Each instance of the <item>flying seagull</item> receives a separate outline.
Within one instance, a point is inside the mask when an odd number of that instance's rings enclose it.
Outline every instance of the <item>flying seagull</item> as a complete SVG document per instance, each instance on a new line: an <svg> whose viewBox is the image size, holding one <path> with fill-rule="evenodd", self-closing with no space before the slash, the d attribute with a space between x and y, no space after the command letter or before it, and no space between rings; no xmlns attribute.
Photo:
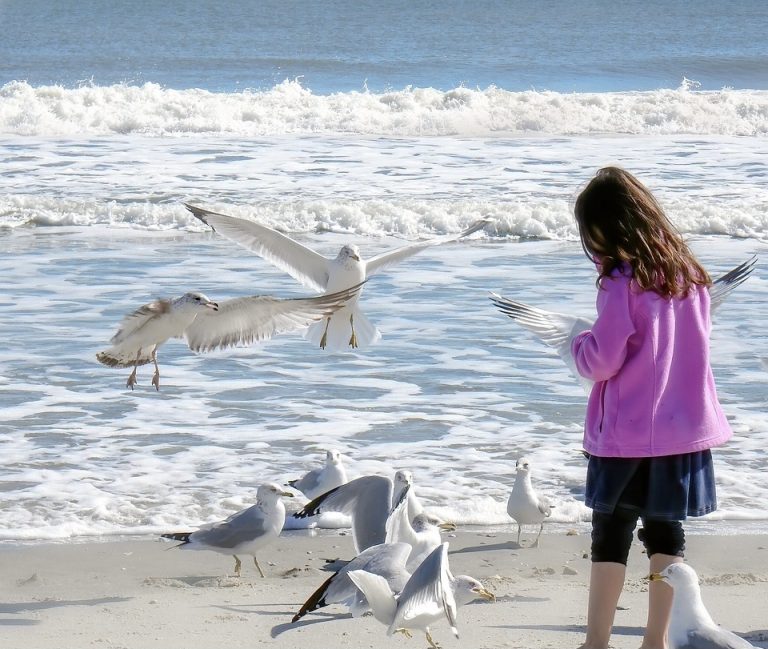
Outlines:
<svg viewBox="0 0 768 649"><path fill-rule="evenodd" d="M111 340L112 346L96 354L97 361L110 367L133 368L125 386L134 389L137 366L153 362L155 367L152 384L158 391L160 374L157 359L157 349L171 337L185 337L190 350L203 352L267 339L276 334L300 329L312 322L330 316L350 299L356 298L360 284L336 293L307 298L284 299L268 296L256 296L237 298L216 303L202 293L190 292L176 298L155 300L127 315Z"/></svg>
<svg viewBox="0 0 768 649"><path fill-rule="evenodd" d="M453 633L458 638L456 623L457 608L477 598L493 601L496 597L477 580L464 574L454 578L449 568L447 552L448 544L444 543L433 550L410 577L399 596L395 596L384 578L359 569L349 572L350 578L366 597L375 618L388 627L387 636L398 632L410 637L410 630L424 630L427 641L432 649L438 648L430 633L430 626L443 619L447 619Z"/></svg>
<svg viewBox="0 0 768 649"><path fill-rule="evenodd" d="M501 312L532 333L545 344L555 350L573 374L588 391L592 383L579 375L571 351L571 342L579 333L591 329L594 323L589 319L542 309L492 293L490 299ZM758 257L755 256L715 280L710 288L710 311L714 312L736 287L740 286L750 275L754 269Z"/></svg>
<svg viewBox="0 0 768 649"><path fill-rule="evenodd" d="M324 292L338 291L360 283L385 269L429 247L461 239L483 228L493 220L486 218L480 219L461 232L407 245L378 255L367 260L363 259L357 246L352 244L344 245L335 259L329 259L279 232L253 220L225 215L185 203L186 208L197 218L231 241L251 250L290 275L306 286ZM324 349L341 351L347 348L363 348L378 340L382 335L358 307L358 294L344 307L308 329L304 336Z"/></svg>
<svg viewBox="0 0 768 649"><path fill-rule="evenodd" d="M548 499L537 495L532 485L530 471L530 461L525 458L520 458L516 463L516 479L507 504L507 513L516 521L518 530L517 542L519 546L522 525L539 524L539 531L531 547L538 547L539 539L543 529L544 520L551 515L551 505Z"/></svg>
<svg viewBox="0 0 768 649"><path fill-rule="evenodd" d="M276 483L265 483L258 487L255 504L234 514L222 521L204 526L193 532L162 533L161 537L182 542L174 547L185 550L206 550L232 555L235 560L235 575L240 578L241 570L241 561L238 555L247 554L253 556L255 566L263 578L264 574L256 558L256 552L273 542L279 535L285 522L285 509L280 496L293 497L290 493L286 492Z"/></svg>
<svg viewBox="0 0 768 649"><path fill-rule="evenodd" d="M674 589L673 601L668 632L669 649L756 649L751 643L736 634L717 625L708 612L702 600L698 577L695 571L690 565L683 563L673 563L659 573L652 573L649 577L651 581L663 581Z"/></svg>

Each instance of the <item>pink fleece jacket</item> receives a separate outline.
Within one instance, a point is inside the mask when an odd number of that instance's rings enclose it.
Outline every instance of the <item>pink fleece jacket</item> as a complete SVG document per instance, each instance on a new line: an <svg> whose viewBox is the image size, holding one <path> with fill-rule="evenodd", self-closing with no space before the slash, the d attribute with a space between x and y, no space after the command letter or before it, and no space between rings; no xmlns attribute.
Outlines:
<svg viewBox="0 0 768 649"><path fill-rule="evenodd" d="M571 349L579 374L595 382L589 398L585 423L584 448L590 454L605 457L645 457L671 455L706 449L722 444L733 435L719 403L709 360L710 299L707 287L694 286L684 298L665 299L652 291L642 291L632 282L630 269L626 268L602 280L597 297L597 319L590 331L581 332L572 342Z"/></svg>

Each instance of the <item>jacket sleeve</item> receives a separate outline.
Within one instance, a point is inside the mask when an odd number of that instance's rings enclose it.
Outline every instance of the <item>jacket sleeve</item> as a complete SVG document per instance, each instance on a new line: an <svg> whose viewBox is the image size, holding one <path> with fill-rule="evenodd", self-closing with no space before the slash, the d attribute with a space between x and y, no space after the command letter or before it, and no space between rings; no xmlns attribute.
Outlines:
<svg viewBox="0 0 768 649"><path fill-rule="evenodd" d="M604 381L618 373L626 359L628 340L636 330L631 316L629 282L625 277L603 279L597 298L597 318L591 330L583 332L574 338L571 345L571 350L577 370L581 376L594 381Z"/></svg>

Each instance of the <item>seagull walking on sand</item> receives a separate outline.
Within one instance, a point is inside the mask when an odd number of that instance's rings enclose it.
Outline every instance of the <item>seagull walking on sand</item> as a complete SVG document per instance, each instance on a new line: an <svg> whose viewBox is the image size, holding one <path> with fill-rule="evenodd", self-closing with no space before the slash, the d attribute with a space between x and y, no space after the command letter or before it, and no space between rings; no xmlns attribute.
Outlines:
<svg viewBox="0 0 768 649"><path fill-rule="evenodd" d="M399 596L395 595L383 577L361 570L349 571L349 577L364 594L376 619L388 627L387 636L399 632L411 638L411 629L424 631L427 641L432 649L440 647L431 637L430 626L446 618L453 633L458 638L458 631L456 627L457 608L478 598L494 601L496 597L477 580L467 575L453 576L448 565L448 543L443 543L432 551L411 576Z"/></svg>
<svg viewBox="0 0 768 649"><path fill-rule="evenodd" d="M291 480L288 483L291 487L300 491L311 500L335 488L344 484L348 481L346 471L343 465L341 455L338 450L331 449L326 451L326 461L324 466L311 470L299 479Z"/></svg>
<svg viewBox="0 0 768 649"><path fill-rule="evenodd" d="M204 526L193 532L162 533L161 537L182 542L174 547L185 550L205 550L232 555L235 560L235 576L241 577L241 561L238 555L251 555L259 574L264 578L264 574L256 558L256 553L277 539L283 527L285 519L285 507L280 498L293 496L274 483L266 483L259 486L257 491L256 504L234 514L222 521Z"/></svg>
<svg viewBox="0 0 768 649"><path fill-rule="evenodd" d="M756 649L751 643L736 634L717 625L709 614L702 600L698 577L695 571L690 565L683 563L673 563L659 573L651 573L650 581L663 581L674 589L673 600L668 635L669 649Z"/></svg>
<svg viewBox="0 0 768 649"><path fill-rule="evenodd" d="M353 617L358 617L369 611L370 607L364 595L351 580L349 573L354 570L362 570L384 578L392 592L399 595L411 575L406 566L406 561L411 552L411 546L405 543L385 543L369 547L326 580L306 601L292 619L294 623L306 614L329 605L337 603L348 606Z"/></svg>
<svg viewBox="0 0 768 649"><path fill-rule="evenodd" d="M487 218L480 219L461 232L416 243L388 251L366 260L362 258L359 248L352 244L344 245L335 259L329 259L275 230L252 220L225 215L185 203L186 208L197 218L231 241L251 250L310 288L326 292L338 291L360 283L388 267L414 255L428 247L458 240L480 230L493 220ZM344 307L308 329L305 337L322 348L337 351L353 348L363 348L377 341L382 335L361 311L356 296Z"/></svg>
<svg viewBox="0 0 768 649"><path fill-rule="evenodd" d="M490 299L499 310L518 324L532 333L544 344L554 349L574 375L588 392L593 384L587 379L580 376L571 353L571 342L579 333L591 329L595 322L585 318L538 308L492 293ZM714 280L710 288L710 312L713 313L718 308L734 289L741 285L753 272L758 257L753 257L730 271Z"/></svg>
<svg viewBox="0 0 768 649"><path fill-rule="evenodd" d="M507 503L507 511L510 517L516 521L518 532L516 544L520 545L520 540L522 525L528 525L539 524L539 531L531 547L538 547L539 539L543 529L544 520L551 515L551 504L547 498L537 495L531 481L530 470L531 466L529 460L525 458L519 458L516 463L516 479Z"/></svg>
<svg viewBox="0 0 768 649"><path fill-rule="evenodd" d="M307 298L284 299L268 296L256 296L237 298L216 303L202 293L190 292L172 299L158 299L143 306L125 317L111 341L111 347L96 354L97 360L108 367L133 368L126 385L133 390L138 366L153 362L155 367L152 384L158 391L160 375L157 359L157 349L171 337L185 337L189 348L195 351L209 351L267 339L277 334L301 329L312 322L329 316L344 306L347 300L355 298L361 286L357 285L337 293Z"/></svg>

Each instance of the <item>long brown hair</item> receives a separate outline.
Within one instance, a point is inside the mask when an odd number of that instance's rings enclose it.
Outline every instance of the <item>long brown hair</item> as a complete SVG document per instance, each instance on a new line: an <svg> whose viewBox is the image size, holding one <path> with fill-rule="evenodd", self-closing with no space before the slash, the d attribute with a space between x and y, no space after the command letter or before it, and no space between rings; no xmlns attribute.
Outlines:
<svg viewBox="0 0 768 649"><path fill-rule="evenodd" d="M583 249L589 258L601 262L597 283L625 263L632 267L634 281L642 290L652 290L664 297L685 296L692 285L711 285L710 276L697 260L649 190L629 172L617 167L607 167L600 170L581 192L576 201L574 210Z"/></svg>

